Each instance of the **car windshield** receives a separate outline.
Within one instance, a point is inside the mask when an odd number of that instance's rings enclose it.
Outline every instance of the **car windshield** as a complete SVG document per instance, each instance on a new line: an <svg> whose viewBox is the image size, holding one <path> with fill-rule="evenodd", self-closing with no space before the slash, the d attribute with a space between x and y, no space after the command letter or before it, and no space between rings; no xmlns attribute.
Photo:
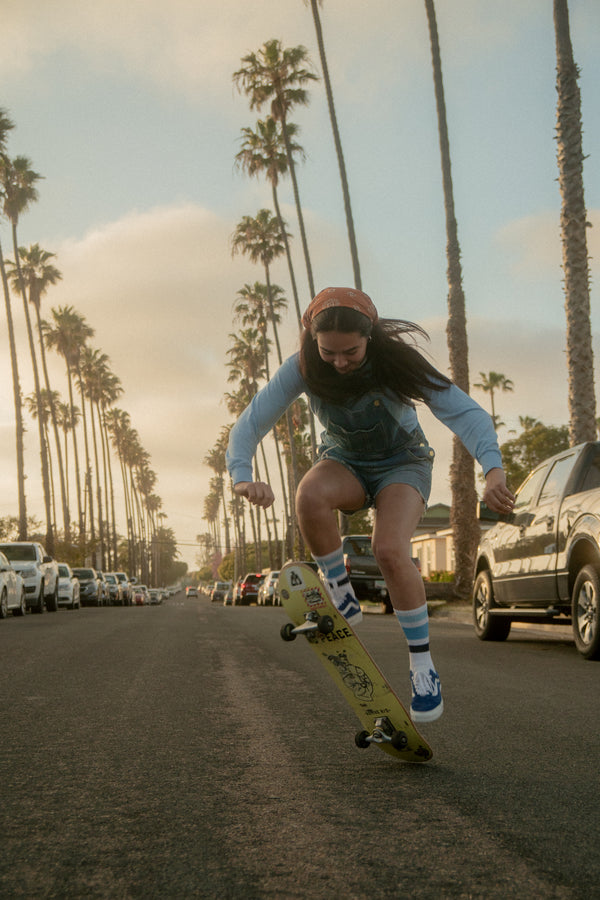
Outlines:
<svg viewBox="0 0 600 900"><path fill-rule="evenodd" d="M20 561L36 561L36 555L35 548L30 545L9 545L1 545L0 549L6 556L9 560Z"/></svg>
<svg viewBox="0 0 600 900"><path fill-rule="evenodd" d="M95 578L93 570L89 569L74 569L74 573L78 578L91 579Z"/></svg>
<svg viewBox="0 0 600 900"><path fill-rule="evenodd" d="M366 537L364 538L354 538L347 541L353 555L360 556L367 556L372 557L373 553L370 539Z"/></svg>
<svg viewBox="0 0 600 900"><path fill-rule="evenodd" d="M69 570L67 566L65 565L59 565L58 569L59 571L59 576L64 577L69 577Z"/></svg>
<svg viewBox="0 0 600 900"><path fill-rule="evenodd" d="M104 576L105 580L110 583L115 584L117 580L115 576L110 574L108 574Z"/></svg>

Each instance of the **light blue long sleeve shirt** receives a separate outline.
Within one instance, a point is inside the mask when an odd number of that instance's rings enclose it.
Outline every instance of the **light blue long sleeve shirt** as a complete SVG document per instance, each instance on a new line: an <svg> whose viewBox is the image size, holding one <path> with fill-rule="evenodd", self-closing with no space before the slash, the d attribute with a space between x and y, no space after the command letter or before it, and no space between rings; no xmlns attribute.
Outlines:
<svg viewBox="0 0 600 900"><path fill-rule="evenodd" d="M287 359L266 385L257 393L231 430L226 457L227 467L234 483L253 481L252 461L260 440L268 433L289 407L300 395L306 394L312 409L327 432L327 411L335 409L335 405L322 402L309 391L300 370L298 352ZM502 466L501 455L491 417L477 402L452 383L438 391L431 391L425 403L434 415L460 438L465 447L478 462L485 475L490 469ZM399 433L413 433L419 426L416 409L412 404L402 403L390 392L371 391L375 405L381 404L397 423ZM352 400L343 406L346 412L352 409Z"/></svg>

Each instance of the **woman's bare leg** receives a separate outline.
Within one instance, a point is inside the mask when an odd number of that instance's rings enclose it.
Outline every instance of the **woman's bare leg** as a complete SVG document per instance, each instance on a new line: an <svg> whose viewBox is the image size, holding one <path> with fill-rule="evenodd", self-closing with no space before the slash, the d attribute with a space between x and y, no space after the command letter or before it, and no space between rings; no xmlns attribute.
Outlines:
<svg viewBox="0 0 600 900"><path fill-rule="evenodd" d="M338 527L337 511L357 509L363 505L365 498L364 490L356 478L341 464L331 460L323 460L315 465L301 481L297 494L296 507L301 531L329 586L333 602L341 614L352 624L358 624L362 619L362 611L351 584L345 567L342 543Z"/></svg>
<svg viewBox="0 0 600 900"><path fill-rule="evenodd" d="M332 460L322 460L310 469L302 479L298 488L296 498L296 511L301 532L311 552L316 555L323 556L335 550L341 543L337 514L338 510L355 510L361 508L365 500L365 493L360 483L351 472L341 464Z"/></svg>

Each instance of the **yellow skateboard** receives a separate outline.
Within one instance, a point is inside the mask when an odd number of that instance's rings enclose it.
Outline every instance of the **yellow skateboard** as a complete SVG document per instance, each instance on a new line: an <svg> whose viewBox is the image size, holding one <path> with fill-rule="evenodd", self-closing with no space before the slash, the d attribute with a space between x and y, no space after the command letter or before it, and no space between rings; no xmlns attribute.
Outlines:
<svg viewBox="0 0 600 900"><path fill-rule="evenodd" d="M357 715L364 728L354 736L358 747L365 748L374 743L391 756L410 762L423 762L432 758L433 752L412 722L408 713L350 625L336 609L321 579L307 564L290 562L283 567L279 576L279 592L283 605L292 620L281 628L281 638L291 642L299 635L304 635L348 703Z"/></svg>

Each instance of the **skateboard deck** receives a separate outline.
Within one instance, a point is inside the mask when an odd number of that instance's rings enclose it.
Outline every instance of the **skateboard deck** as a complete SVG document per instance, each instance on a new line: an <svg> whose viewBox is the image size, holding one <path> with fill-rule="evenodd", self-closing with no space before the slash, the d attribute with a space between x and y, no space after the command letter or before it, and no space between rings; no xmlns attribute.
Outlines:
<svg viewBox="0 0 600 900"><path fill-rule="evenodd" d="M303 634L364 728L356 734L355 741L358 747L367 747L374 743L391 756L409 762L425 762L433 757L432 749L414 726L407 711L350 625L337 610L317 573L306 564L290 562L283 567L279 576L279 593L283 604L292 621L282 625L281 638L290 641Z"/></svg>

